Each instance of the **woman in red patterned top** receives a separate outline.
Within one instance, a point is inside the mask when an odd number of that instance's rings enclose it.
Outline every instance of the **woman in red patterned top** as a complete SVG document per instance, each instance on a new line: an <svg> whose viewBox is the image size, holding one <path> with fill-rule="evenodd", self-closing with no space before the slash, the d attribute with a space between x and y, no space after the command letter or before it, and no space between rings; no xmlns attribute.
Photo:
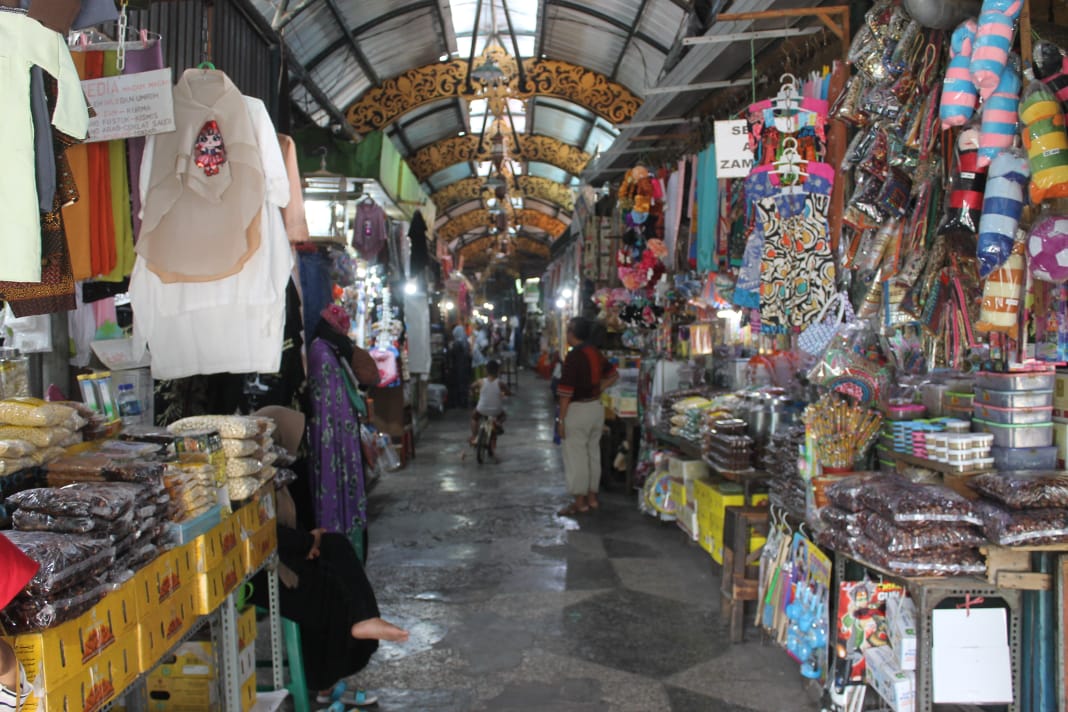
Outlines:
<svg viewBox="0 0 1068 712"><path fill-rule="evenodd" d="M562 442L562 452L568 489L575 501L557 513L563 517L599 508L598 494L601 471L600 440L604 425L604 407L601 402L601 394L617 380L618 374L615 368L596 347L589 343L593 325L585 318L577 317L569 321L566 339L571 349L564 360L561 378L557 388L559 415L557 422L558 434Z"/></svg>

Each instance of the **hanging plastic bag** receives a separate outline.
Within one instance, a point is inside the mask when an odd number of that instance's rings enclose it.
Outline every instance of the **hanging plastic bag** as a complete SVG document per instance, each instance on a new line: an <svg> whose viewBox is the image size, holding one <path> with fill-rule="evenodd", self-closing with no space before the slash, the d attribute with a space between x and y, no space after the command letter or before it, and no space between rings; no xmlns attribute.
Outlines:
<svg viewBox="0 0 1068 712"><path fill-rule="evenodd" d="M1008 259L1013 250L1017 229L1026 199L1025 191L1030 175L1030 165L1025 153L1019 149L999 153L991 163L983 205L983 212L979 227L978 254L980 262L980 276L985 278Z"/></svg>
<svg viewBox="0 0 1068 712"><path fill-rule="evenodd" d="M1020 107L1020 117L1026 128L1021 134L1030 159L1031 179L1030 195L1032 204L1037 205L1048 199L1068 197L1068 135L1065 130L1065 119L1060 104L1051 90L1041 82L1032 82L1025 91Z"/></svg>
<svg viewBox="0 0 1068 712"><path fill-rule="evenodd" d="M982 212L983 197L988 169L979 166L978 155L980 136L979 128L974 121L961 131L957 140L955 157L956 169L953 173L952 187L948 197L948 206L946 218L938 230L939 234L948 234L958 232L977 234Z"/></svg>
<svg viewBox="0 0 1068 712"><path fill-rule="evenodd" d="M813 356L817 356L825 350L833 338L843 326L856 320L847 292L839 292L825 303L813 322L802 331L798 338L798 346L805 352ZM837 307L837 313L833 317L829 312L832 307Z"/></svg>

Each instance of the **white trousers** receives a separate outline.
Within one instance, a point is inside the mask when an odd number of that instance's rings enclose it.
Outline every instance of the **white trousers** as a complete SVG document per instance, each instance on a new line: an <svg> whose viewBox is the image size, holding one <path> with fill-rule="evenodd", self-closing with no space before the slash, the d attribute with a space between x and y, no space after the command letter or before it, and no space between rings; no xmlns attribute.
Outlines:
<svg viewBox="0 0 1068 712"><path fill-rule="evenodd" d="M564 422L565 430L562 451L565 472L569 493L576 496L598 491L601 473L601 461L600 442L605 419L604 405L598 400L589 402L571 402Z"/></svg>

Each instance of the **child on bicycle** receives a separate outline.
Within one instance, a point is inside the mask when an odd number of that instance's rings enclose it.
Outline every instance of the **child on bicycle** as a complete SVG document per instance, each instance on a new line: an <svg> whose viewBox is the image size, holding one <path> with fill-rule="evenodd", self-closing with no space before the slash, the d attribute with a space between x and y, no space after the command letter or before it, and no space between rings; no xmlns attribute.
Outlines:
<svg viewBox="0 0 1068 712"><path fill-rule="evenodd" d="M479 418L484 417L494 418L498 432L503 432L501 425L506 418L503 402L503 396L511 395L507 388L499 379L500 363L495 360L490 360L486 366L487 376L478 381L479 393L479 398L476 406L472 413L471 424L471 435L470 444L475 445L478 432Z"/></svg>

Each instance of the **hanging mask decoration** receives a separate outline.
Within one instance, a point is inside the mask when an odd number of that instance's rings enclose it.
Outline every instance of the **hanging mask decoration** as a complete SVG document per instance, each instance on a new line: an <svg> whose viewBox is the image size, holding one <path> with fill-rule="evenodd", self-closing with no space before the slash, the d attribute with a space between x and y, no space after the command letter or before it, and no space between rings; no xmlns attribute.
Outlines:
<svg viewBox="0 0 1068 712"><path fill-rule="evenodd" d="M205 175L210 177L218 174L222 165L226 162L226 150L221 131L216 121L211 120L205 123L198 134L194 149L195 164L204 171Z"/></svg>

